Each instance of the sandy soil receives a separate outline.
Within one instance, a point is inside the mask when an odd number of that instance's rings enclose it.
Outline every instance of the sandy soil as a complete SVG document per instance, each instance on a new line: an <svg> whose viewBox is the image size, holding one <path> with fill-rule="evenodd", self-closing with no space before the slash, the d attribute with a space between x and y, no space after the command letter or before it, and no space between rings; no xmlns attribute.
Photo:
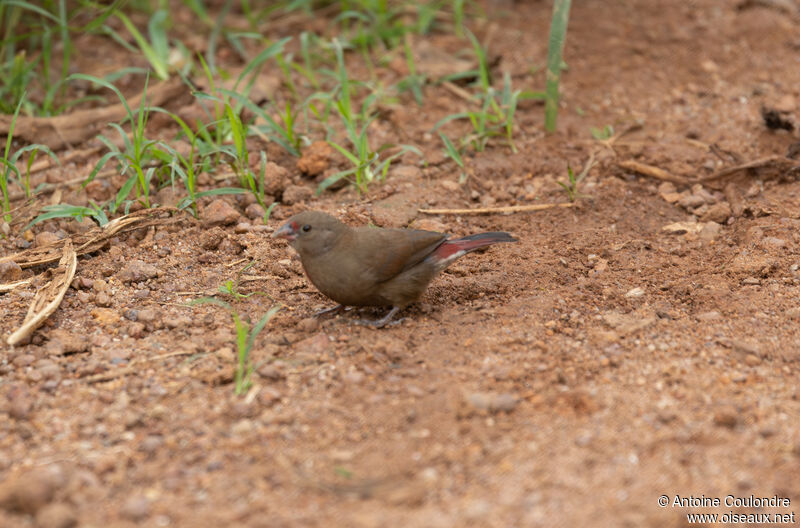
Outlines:
<svg viewBox="0 0 800 528"><path fill-rule="evenodd" d="M29 343L0 352L0 527L27 526L318 526L446 527L461 526L686 526L688 513L800 513L800 329L800 230L798 163L783 159L798 132L767 129L761 108L772 109L795 127L800 117L800 14L795 3L696 0L664 7L661 1L575 2L567 42L559 134L542 134L543 106L528 101L519 108L516 155L500 142L467 160L470 177L463 186L430 129L440 119L468 105L444 87L427 86L425 113L405 99L372 128L376 138L420 145L429 163L421 168L410 154L390 170L388 180L360 198L350 187L313 198L315 179L301 173L298 160L269 147L280 203L265 230L246 217L248 199L223 199L235 212L204 202L201 217L116 236L106 248L79 257L76 281L59 309ZM405 311L402 323L379 331L355 325L353 313L317 321L311 314L332 304L310 286L289 246L266 236L281 220L308 208L330 211L353 225L414 226L464 235L485 230L509 230L521 240L462 258L435 281L421 302ZM491 2L489 19L475 28L497 60L496 72L511 71L516 87L542 87L550 4L533 2ZM263 292L233 304L254 321L276 303L285 304L254 345L255 385L245 398L233 395L234 337L230 314L213 305L185 306L186 301L214 292L251 261L241 292ZM580 170L592 154L596 160L575 207L524 214L478 216L424 215L417 208L498 206L564 202L567 197L554 182L565 179L567 164ZM4 337L20 325L35 289L18 288L0 297L0 332ZM769 508L727 507L724 497L786 497L791 505ZM689 183L673 185L619 166L630 160L662 169ZM86 175L98 155L41 176L55 182ZM720 498L719 507L673 507L674 496ZM83 230L74 222L54 221L33 228L63 236ZM452 54L467 45L452 36L432 36L429 45ZM589 128L609 125L626 134L604 144L593 139ZM2 283L41 272L42 268L3 271ZM16 253L25 237L11 233L0 255ZM719 176L719 170L770 157L772 161ZM101 197L113 191L114 180L89 189ZM395 82L402 73L386 66L378 74ZM322 170L336 168L338 160L321 155Z"/></svg>

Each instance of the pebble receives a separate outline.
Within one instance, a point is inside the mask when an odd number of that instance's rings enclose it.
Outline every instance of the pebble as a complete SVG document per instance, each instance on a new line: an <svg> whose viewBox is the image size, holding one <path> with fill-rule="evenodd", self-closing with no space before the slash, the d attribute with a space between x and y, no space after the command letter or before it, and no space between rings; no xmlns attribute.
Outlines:
<svg viewBox="0 0 800 528"><path fill-rule="evenodd" d="M734 351L746 354L760 355L760 349L757 344L738 339L731 339L731 345Z"/></svg>
<svg viewBox="0 0 800 528"><path fill-rule="evenodd" d="M145 496L139 495L134 495L125 501L120 510L120 515L135 522L145 519L150 514L150 501Z"/></svg>
<svg viewBox="0 0 800 528"><path fill-rule="evenodd" d="M129 337L136 338L140 338L144 336L145 332L145 324L138 322L133 322L128 326L127 333Z"/></svg>
<svg viewBox="0 0 800 528"><path fill-rule="evenodd" d="M450 180L440 180L439 185L444 189L451 192L456 192L460 190L461 186L457 182Z"/></svg>
<svg viewBox="0 0 800 528"><path fill-rule="evenodd" d="M138 311L137 317L137 321L144 323L152 323L156 322L159 318L159 313L155 309L149 308L145 308Z"/></svg>
<svg viewBox="0 0 800 528"><path fill-rule="evenodd" d="M319 320L314 317L309 317L301 320L297 325L298 329L303 332L311 333L316 331L319 327Z"/></svg>
<svg viewBox="0 0 800 528"><path fill-rule="evenodd" d="M476 409L484 411L497 412L511 412L516 406L518 402L517 398L513 395L508 393L477 392L467 395L467 402Z"/></svg>
<svg viewBox="0 0 800 528"><path fill-rule="evenodd" d="M258 203L253 203L248 206L245 210L245 216L252 220L260 220L264 218L265 212L264 208Z"/></svg>
<svg viewBox="0 0 800 528"><path fill-rule="evenodd" d="M765 245L771 246L778 249L786 248L787 242L783 239L775 237L764 237L762 241Z"/></svg>
<svg viewBox="0 0 800 528"><path fill-rule="evenodd" d="M736 426L738 422L739 412L732 406L725 406L718 409L714 414L713 421L715 425L732 429Z"/></svg>
<svg viewBox="0 0 800 528"><path fill-rule="evenodd" d="M283 191L282 200L283 204L292 205L309 200L313 195L312 189L308 187L299 185L290 185Z"/></svg>
<svg viewBox="0 0 800 528"><path fill-rule="evenodd" d="M645 292L641 287L637 287L628 291L625 295L626 298L637 298L642 297L645 293Z"/></svg>
<svg viewBox="0 0 800 528"><path fill-rule="evenodd" d="M143 452L151 455L157 451L160 447L164 445L164 440L162 436L158 435L149 435L141 442L138 449Z"/></svg>
<svg viewBox="0 0 800 528"><path fill-rule="evenodd" d="M700 217L700 221L707 222L714 222L718 224L725 223L732 214L731 208L728 202L719 202L711 205L707 211Z"/></svg>
<svg viewBox="0 0 800 528"><path fill-rule="evenodd" d="M12 261L8 261L6 262L0 263L0 282L12 282L17 281L21 279L23 274L22 269L18 264Z"/></svg>
<svg viewBox="0 0 800 528"><path fill-rule="evenodd" d="M25 385L12 385L7 391L6 396L8 403L7 411L9 416L17 420L27 420L32 412L34 401L28 389Z"/></svg>
<svg viewBox="0 0 800 528"><path fill-rule="evenodd" d="M277 365L272 363L265 363L260 366L257 370L257 372L262 378L267 379L274 381L278 381L284 379L287 375L282 371L284 370Z"/></svg>
<svg viewBox="0 0 800 528"><path fill-rule="evenodd" d="M717 311L708 311L697 315L697 319L701 321L712 321L721 319L721 314Z"/></svg>
<svg viewBox="0 0 800 528"><path fill-rule="evenodd" d="M246 222L239 222L234 228L234 233L241 234L249 232L251 228L251 224Z"/></svg>
<svg viewBox="0 0 800 528"><path fill-rule="evenodd" d="M708 221L703 224L699 234L700 239L708 242L716 239L719 235L721 231L722 226L720 224L713 221Z"/></svg>
<svg viewBox="0 0 800 528"><path fill-rule="evenodd" d="M678 201L679 205L689 210L695 209L703 205L705 205L705 201L703 197L693 194L691 194L683 197Z"/></svg>
<svg viewBox="0 0 800 528"><path fill-rule="evenodd" d="M164 319L164 324L170 329L191 327L192 321L189 317L181 316L173 317L169 316Z"/></svg>
<svg viewBox="0 0 800 528"><path fill-rule="evenodd" d="M36 525L40 528L72 528L78 525L78 518L70 505L63 503L52 503L43 507L36 515Z"/></svg>
<svg viewBox="0 0 800 528"><path fill-rule="evenodd" d="M203 211L202 215L204 224L208 226L229 225L235 224L239 218L239 212L231 205L226 201L222 199L216 199L207 206Z"/></svg>
<svg viewBox="0 0 800 528"><path fill-rule="evenodd" d="M60 466L52 465L43 467L38 467L20 475L15 479L4 482L0 487L0 508L11 511L31 514L35 514L51 502L57 489L66 485L66 477Z"/></svg>
<svg viewBox="0 0 800 528"><path fill-rule="evenodd" d="M59 241L59 237L54 233L48 232L44 232L38 233L35 237L35 243L36 247L41 247L50 245L55 243Z"/></svg>
<svg viewBox="0 0 800 528"><path fill-rule="evenodd" d="M232 434L239 436L248 434L252 432L256 429L255 423L249 419L242 419L233 424L231 428Z"/></svg>
<svg viewBox="0 0 800 528"><path fill-rule="evenodd" d="M351 371L344 374L343 379L349 384L360 384L365 378L365 374L359 371Z"/></svg>
<svg viewBox="0 0 800 528"><path fill-rule="evenodd" d="M761 364L761 359L755 355L753 354L748 354L745 358L745 362L747 365L752 367Z"/></svg>
<svg viewBox="0 0 800 528"><path fill-rule="evenodd" d="M111 299L107 293L101 290L95 297L95 304L102 307L109 307L111 304Z"/></svg>
<svg viewBox="0 0 800 528"><path fill-rule="evenodd" d="M132 260L126 264L122 270L117 274L120 281L124 283L136 283L145 281L145 280L154 278L158 276L158 269L153 265L144 262L140 260Z"/></svg>

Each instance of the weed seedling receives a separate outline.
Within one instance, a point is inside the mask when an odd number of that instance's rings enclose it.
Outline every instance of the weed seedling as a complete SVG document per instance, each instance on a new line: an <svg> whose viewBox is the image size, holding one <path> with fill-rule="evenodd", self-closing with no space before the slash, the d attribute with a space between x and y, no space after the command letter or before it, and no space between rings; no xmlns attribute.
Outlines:
<svg viewBox="0 0 800 528"><path fill-rule="evenodd" d="M570 202L574 202L578 198L592 198L591 196L580 193L578 188L580 183L586 176L593 166L595 164L589 163L580 174L576 176L570 166L567 167L568 177L567 183L559 181L557 182L565 191Z"/></svg>
<svg viewBox="0 0 800 528"><path fill-rule="evenodd" d="M605 141L611 138L614 134L614 129L612 125L607 125L602 128L591 127L590 132L593 138L599 141Z"/></svg>
<svg viewBox="0 0 800 528"><path fill-rule="evenodd" d="M234 391L236 395L245 395L252 385L252 373L254 369L251 353L256 338L273 316L280 310L280 306L276 306L269 309L256 324L252 325L237 312L230 304L212 297L204 297L190 302L189 306L200 304L214 304L225 308L230 314L233 320L237 350L237 363L234 378Z"/></svg>

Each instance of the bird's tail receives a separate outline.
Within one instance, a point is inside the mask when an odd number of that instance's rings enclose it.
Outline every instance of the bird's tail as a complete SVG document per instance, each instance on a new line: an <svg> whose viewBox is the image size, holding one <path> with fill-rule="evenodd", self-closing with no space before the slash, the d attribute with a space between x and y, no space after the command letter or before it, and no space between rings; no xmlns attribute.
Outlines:
<svg viewBox="0 0 800 528"><path fill-rule="evenodd" d="M445 241L433 253L433 255L449 263L471 251L497 243L504 242L515 242L519 241L506 232L487 232Z"/></svg>

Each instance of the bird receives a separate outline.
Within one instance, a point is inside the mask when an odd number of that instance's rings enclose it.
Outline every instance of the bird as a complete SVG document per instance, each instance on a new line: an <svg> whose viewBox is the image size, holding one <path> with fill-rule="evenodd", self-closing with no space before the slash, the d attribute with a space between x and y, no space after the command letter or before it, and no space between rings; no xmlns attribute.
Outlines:
<svg viewBox="0 0 800 528"><path fill-rule="evenodd" d="M308 279L322 294L336 302L337 306L317 314L341 310L346 306L392 307L386 316L378 320L361 322L379 328L385 327L399 311L418 300L434 277L456 260L469 252L497 243L519 241L506 232L487 232L454 239L443 233L423 230L371 227L350 227L329 214L319 211L305 211L291 217L272 234L272 238L286 239L298 254Z"/></svg>

